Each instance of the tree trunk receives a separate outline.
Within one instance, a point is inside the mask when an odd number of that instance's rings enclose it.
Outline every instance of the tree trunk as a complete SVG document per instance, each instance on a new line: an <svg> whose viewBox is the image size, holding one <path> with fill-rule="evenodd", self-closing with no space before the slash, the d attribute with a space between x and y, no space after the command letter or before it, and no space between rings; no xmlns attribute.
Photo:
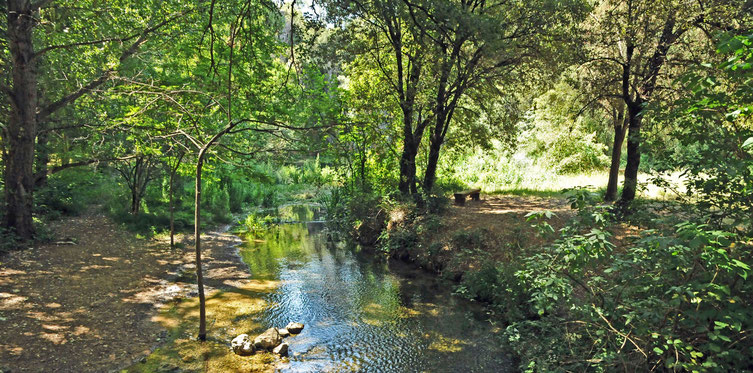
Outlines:
<svg viewBox="0 0 753 373"><path fill-rule="evenodd" d="M364 135L363 139L362 144L360 151L360 169L361 189L362 193L366 191L367 173L366 163L367 159L366 150L367 145L366 138Z"/></svg>
<svg viewBox="0 0 753 373"><path fill-rule="evenodd" d="M172 250L175 247L174 242L175 227L174 222L174 187L175 177L178 169L185 154L181 153L176 162L175 166L170 170L169 191L169 199L170 221L170 246Z"/></svg>
<svg viewBox="0 0 753 373"><path fill-rule="evenodd" d="M616 200L617 196L618 182L620 161L621 161L622 148L627 130L629 126L629 122L624 119L624 112L620 112L620 113L613 128L614 130L614 135L608 184L604 198L605 202L611 202Z"/></svg>
<svg viewBox="0 0 753 373"><path fill-rule="evenodd" d="M140 211L140 199L141 199L137 188L134 188L134 190L132 190L131 203L130 213L133 215L138 215Z"/></svg>
<svg viewBox="0 0 753 373"><path fill-rule="evenodd" d="M629 124L629 128L627 138L627 162L624 176L625 176L624 184L620 204L627 204L635 199L637 187L638 172L640 161L641 123L642 105L638 103L628 108Z"/></svg>
<svg viewBox="0 0 753 373"><path fill-rule="evenodd" d="M426 194L431 194L434 184L436 180L436 174L442 141L443 140L437 140L433 135L429 145L430 147L427 165L425 172L424 178L423 189Z"/></svg>
<svg viewBox="0 0 753 373"><path fill-rule="evenodd" d="M38 123L38 135L36 140L35 155L36 159L35 176L35 188L41 188L47 185L48 175L49 152L48 143L48 131L39 130L45 125L42 123Z"/></svg>
<svg viewBox="0 0 753 373"><path fill-rule="evenodd" d="M400 161L400 170L399 191L404 195L413 194L417 194L416 181L416 168L415 159L417 154L417 150L412 141L405 141L404 147Z"/></svg>
<svg viewBox="0 0 753 373"><path fill-rule="evenodd" d="M32 32L35 22L31 1L25 0L9 0L7 4L7 18L8 22L7 35L12 63L12 78L13 86L10 90L10 113L6 131L7 137L7 156L4 173L5 181L5 207L4 226L13 230L23 240L30 240L34 234L32 214L33 204L34 175L33 171L34 157L34 147L37 130L37 120L36 116L38 100L37 93L37 79L32 40Z"/></svg>
<svg viewBox="0 0 753 373"><path fill-rule="evenodd" d="M175 230L174 221L174 180L175 172L172 172L170 176L169 187L169 207L170 213L169 217L170 221L170 249L174 249L175 245L174 244L174 234Z"/></svg>
<svg viewBox="0 0 753 373"><path fill-rule="evenodd" d="M195 244L196 266L196 273L199 299L200 303L200 314L198 339L201 341L206 341L206 303L204 291L201 256L200 232L201 216L201 209L202 177L203 160L207 147L201 149L197 158L197 164L195 182Z"/></svg>

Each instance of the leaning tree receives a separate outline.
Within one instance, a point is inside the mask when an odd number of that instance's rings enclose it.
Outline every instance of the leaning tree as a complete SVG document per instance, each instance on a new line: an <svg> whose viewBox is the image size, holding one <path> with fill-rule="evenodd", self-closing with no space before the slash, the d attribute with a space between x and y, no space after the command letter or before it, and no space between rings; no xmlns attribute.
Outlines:
<svg viewBox="0 0 753 373"><path fill-rule="evenodd" d="M6 124L3 128L4 227L11 229L23 240L30 240L34 234L32 214L34 189L37 182L34 167L38 146L44 148L48 131L41 131L51 119L63 109L97 89L105 87L146 44L193 9L192 4L166 1L158 7L145 6L137 11L125 11L130 8L118 2L101 3L92 1L10 0L4 3L7 25L3 31L8 53L3 54L2 64L10 74L0 85L8 105ZM41 83L56 81L54 92L48 92ZM46 174L46 157L40 157L43 178Z"/></svg>

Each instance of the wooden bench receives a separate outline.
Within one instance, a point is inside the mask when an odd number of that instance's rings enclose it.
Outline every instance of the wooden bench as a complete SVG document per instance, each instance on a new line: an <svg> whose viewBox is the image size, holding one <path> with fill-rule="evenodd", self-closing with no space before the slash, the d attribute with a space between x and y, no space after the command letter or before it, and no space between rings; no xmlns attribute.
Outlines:
<svg viewBox="0 0 753 373"><path fill-rule="evenodd" d="M470 195L471 199L475 201L480 201L480 189L470 189L460 192L454 193L455 203L458 205L464 205L466 197Z"/></svg>

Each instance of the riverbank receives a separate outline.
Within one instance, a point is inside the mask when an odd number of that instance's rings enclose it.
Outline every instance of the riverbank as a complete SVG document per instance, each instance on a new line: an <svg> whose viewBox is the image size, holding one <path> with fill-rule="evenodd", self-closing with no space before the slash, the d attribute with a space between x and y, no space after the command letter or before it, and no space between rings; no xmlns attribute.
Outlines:
<svg viewBox="0 0 753 373"><path fill-rule="evenodd" d="M456 294L485 304L495 324L501 328L499 343L510 347L516 359L517 369L528 371L586 371L595 370L646 371L659 368L705 371L748 369L751 365L747 338L750 307L746 305L751 242L743 237L694 221L695 206L672 201L635 200L628 216L611 206L598 204L589 192L576 192L567 196L575 211L564 200L499 196L486 197L482 202L448 207L442 212L431 214L407 204L385 202L380 205L382 216L388 216L387 230L380 235L379 248L389 254L456 281L453 287Z"/></svg>
<svg viewBox="0 0 753 373"><path fill-rule="evenodd" d="M165 237L150 240L140 239L123 229L102 213L91 211L78 216L59 219L51 227L59 241L5 254L0 260L0 370L16 372L68 372L128 370L133 371L222 371L229 367L253 371L273 370L271 355L239 359L228 350L227 343L236 334L258 330L253 322L232 320L261 304L247 301L250 292L267 292L274 284L249 280L249 274L234 246L241 241L224 227L203 236L210 334L207 343L200 344L194 340L198 323L194 279L193 252L189 235L179 237L180 245L172 251ZM245 301L239 303L240 294Z"/></svg>
<svg viewBox="0 0 753 373"><path fill-rule="evenodd" d="M483 196L482 201L469 201L464 206L448 205L438 214L417 214L409 205L402 207L398 205L389 212L386 238L379 245L392 256L413 263L425 269L450 279L461 281L466 274L480 269L486 265L510 261L532 248L540 247L546 241L527 219L527 214L539 211L549 211L553 214L549 222L554 230L559 230L575 215L566 199L554 197L522 196Z"/></svg>

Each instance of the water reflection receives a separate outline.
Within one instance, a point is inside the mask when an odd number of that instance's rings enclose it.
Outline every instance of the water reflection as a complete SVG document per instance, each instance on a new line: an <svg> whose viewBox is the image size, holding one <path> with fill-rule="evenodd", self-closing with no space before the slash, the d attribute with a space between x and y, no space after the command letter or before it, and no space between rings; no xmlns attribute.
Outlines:
<svg viewBox="0 0 753 373"><path fill-rule="evenodd" d="M280 286L268 296L269 307L254 317L267 326L283 326L292 321L301 321L307 326L300 335L288 339L291 353L289 361L280 368L283 372L350 371L396 372L429 371L510 371L508 360L499 347L492 326L483 320L483 312L475 305L452 296L449 290L429 276L398 263L388 263L326 241L322 222L279 225L247 237L241 254L255 279L279 280Z"/></svg>

